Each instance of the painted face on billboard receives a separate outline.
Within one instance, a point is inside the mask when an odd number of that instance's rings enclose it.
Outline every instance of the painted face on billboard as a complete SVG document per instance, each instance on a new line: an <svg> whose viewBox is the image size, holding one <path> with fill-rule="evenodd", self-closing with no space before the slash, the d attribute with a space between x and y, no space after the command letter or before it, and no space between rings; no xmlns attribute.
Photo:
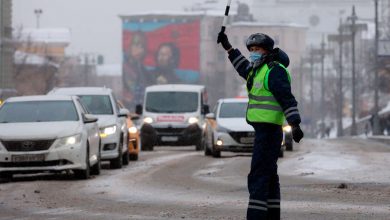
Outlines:
<svg viewBox="0 0 390 220"><path fill-rule="evenodd" d="M124 60L123 65L123 92L125 100L125 105L128 107L142 103L144 91L145 87L153 84L174 83L195 83L199 82L200 76L200 22L199 18L187 18L179 19L176 17L160 19L156 15L156 18L146 18L142 16L136 17L123 21L123 56Z"/></svg>

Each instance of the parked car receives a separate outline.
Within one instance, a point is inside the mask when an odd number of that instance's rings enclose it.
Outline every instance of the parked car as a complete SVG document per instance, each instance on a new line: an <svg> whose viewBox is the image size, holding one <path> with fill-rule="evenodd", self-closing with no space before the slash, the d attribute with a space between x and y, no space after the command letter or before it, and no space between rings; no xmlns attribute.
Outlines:
<svg viewBox="0 0 390 220"><path fill-rule="evenodd" d="M129 153L129 157L131 161L135 161L138 160L139 153L140 149L140 133L138 128L134 121L139 120L140 116L137 114L133 113L129 113L126 119L128 130L128 143ZM123 104L121 102L117 102L120 108L124 108Z"/></svg>
<svg viewBox="0 0 390 220"><path fill-rule="evenodd" d="M202 139L203 127L205 115L210 110L207 104L207 94L204 86L200 85L169 84L167 85L158 85L150 86L145 89L145 99L143 108L139 106L137 114L142 114L143 120L141 128L141 144L142 150L153 150L154 145L195 145L195 150L202 150Z"/></svg>
<svg viewBox="0 0 390 220"><path fill-rule="evenodd" d="M248 100L247 98L227 98L218 100L217 104L214 111L206 115L206 126L204 132L204 151L206 156L212 155L214 157L220 157L222 151L239 152L252 152L255 135L253 127L246 122L246 112ZM284 147L282 144L280 153L280 157L283 157Z"/></svg>
<svg viewBox="0 0 390 220"><path fill-rule="evenodd" d="M100 131L102 154L102 160L109 160L111 168L117 169L129 163L129 152L127 144L128 136L128 130L126 122L126 118L129 113L127 109L119 108L117 101L111 89L103 87L71 87L67 88L55 88L47 94L66 95L75 95L79 97L82 104L86 107L88 111L99 119L98 124Z"/></svg>
<svg viewBox="0 0 390 220"><path fill-rule="evenodd" d="M24 97L16 97L7 99L0 108L0 177L5 178L12 178L13 174L20 173L31 173L47 171L51 171L58 172L66 170L72 170L79 179L88 179L91 174L100 175L100 161L101 157L99 132L97 122L97 118L87 114L78 97L64 96L26 96Z"/></svg>

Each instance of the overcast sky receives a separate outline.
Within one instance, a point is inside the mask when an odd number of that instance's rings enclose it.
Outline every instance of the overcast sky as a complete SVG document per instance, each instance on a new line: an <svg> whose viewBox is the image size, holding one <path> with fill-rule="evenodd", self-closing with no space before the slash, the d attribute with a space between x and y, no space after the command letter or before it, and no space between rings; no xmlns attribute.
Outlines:
<svg viewBox="0 0 390 220"><path fill-rule="evenodd" d="M72 35L71 44L67 50L67 54L75 54L89 52L103 54L106 59L106 63L121 63L121 21L117 15L126 15L139 12L167 10L172 11L183 10L183 8L193 5L195 3L204 1L198 0L13 0L13 26L36 27L36 17L34 13L34 9L42 9L43 13L40 18L40 28L46 28L67 27L71 28ZM225 0L221 0L221 11L224 11Z"/></svg>

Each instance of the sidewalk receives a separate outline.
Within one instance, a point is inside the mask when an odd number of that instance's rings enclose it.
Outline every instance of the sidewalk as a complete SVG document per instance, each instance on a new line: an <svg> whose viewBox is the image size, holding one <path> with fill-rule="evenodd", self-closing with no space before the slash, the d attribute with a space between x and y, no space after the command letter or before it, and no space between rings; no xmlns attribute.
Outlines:
<svg viewBox="0 0 390 220"><path fill-rule="evenodd" d="M390 146L390 136L380 135L376 136L368 136L367 138L370 140L381 142L386 144Z"/></svg>

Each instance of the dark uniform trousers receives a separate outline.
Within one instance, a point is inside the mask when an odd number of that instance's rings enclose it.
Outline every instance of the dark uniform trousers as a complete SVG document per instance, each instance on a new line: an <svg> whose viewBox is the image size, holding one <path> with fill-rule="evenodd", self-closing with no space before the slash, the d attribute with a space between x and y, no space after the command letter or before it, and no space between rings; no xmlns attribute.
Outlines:
<svg viewBox="0 0 390 220"><path fill-rule="evenodd" d="M280 220L280 190L279 177L277 173L277 161L279 156L283 135L282 127L278 125L266 123L251 123L255 130L255 139L251 164L251 169L248 178L248 188L250 196L247 212L247 220Z"/></svg>

